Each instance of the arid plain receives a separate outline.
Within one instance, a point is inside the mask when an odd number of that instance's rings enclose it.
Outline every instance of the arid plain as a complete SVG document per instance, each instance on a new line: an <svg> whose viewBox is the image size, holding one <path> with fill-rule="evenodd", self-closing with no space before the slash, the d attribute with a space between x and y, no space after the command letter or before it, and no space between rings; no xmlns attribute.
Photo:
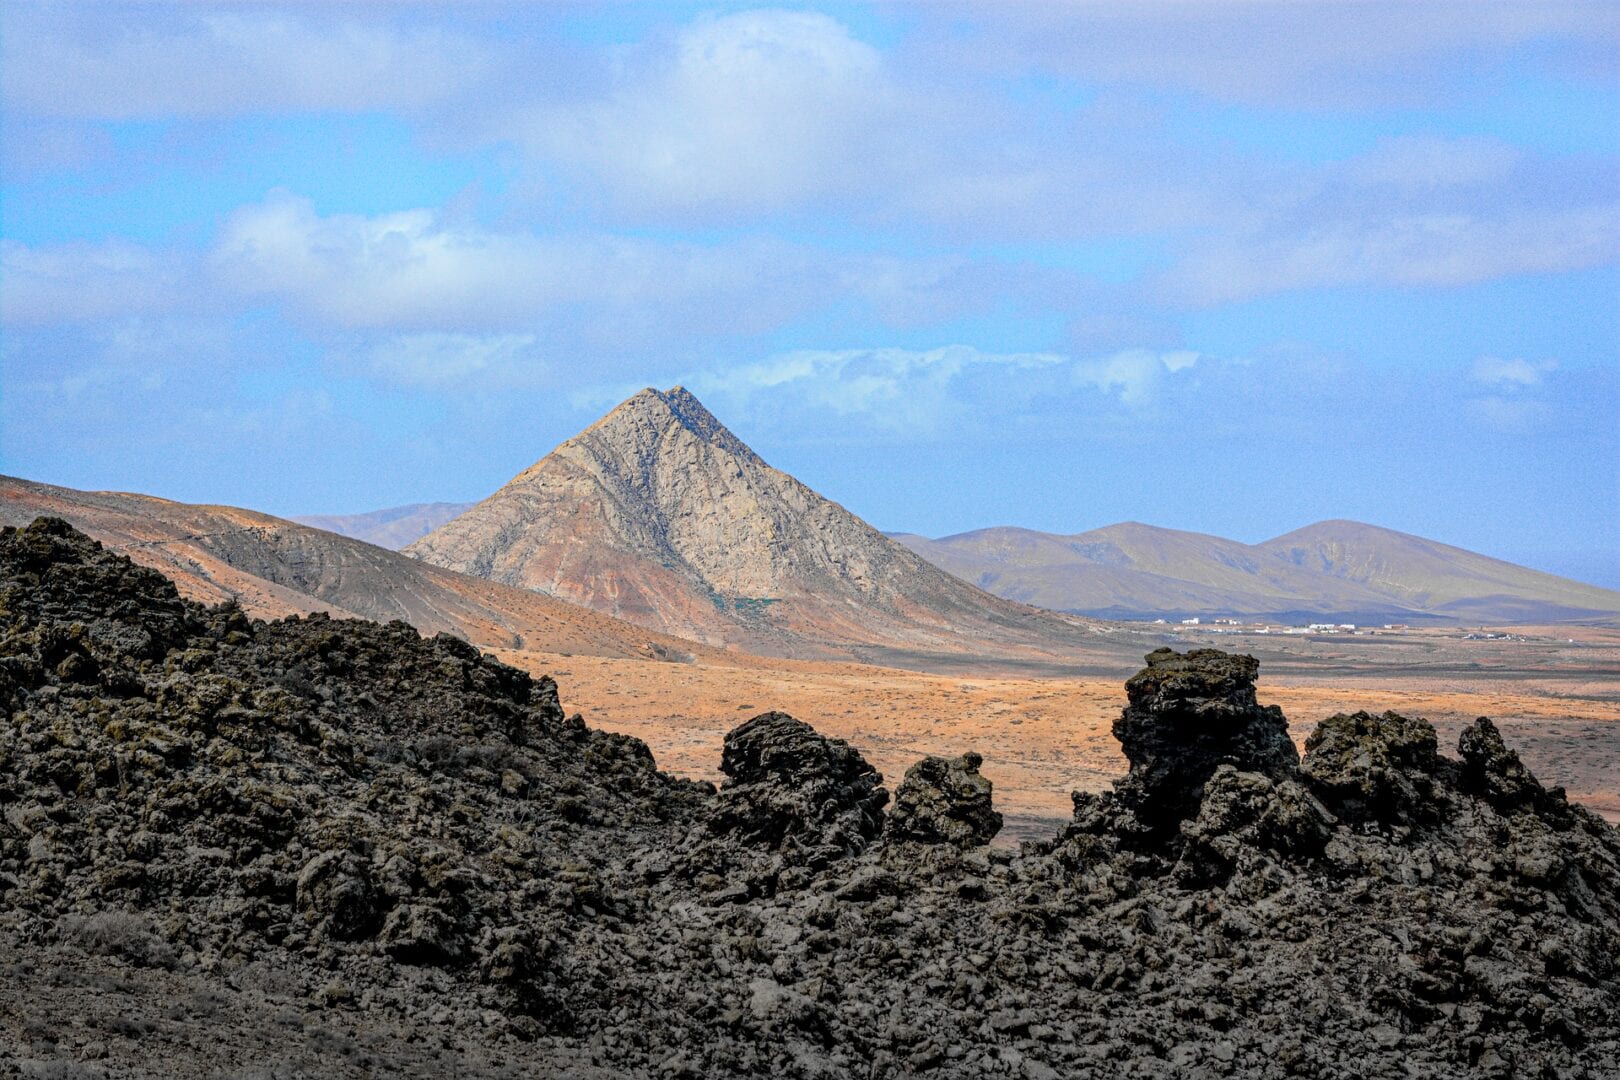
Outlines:
<svg viewBox="0 0 1620 1080"><path fill-rule="evenodd" d="M684 776L716 780L724 732L761 711L780 709L856 746L895 784L911 764L926 755L979 751L1007 824L1004 842L1048 833L1070 815L1070 791L1103 791L1126 767L1110 728L1125 702L1122 683L1135 669L1122 669L1115 678L978 674L963 676L821 662L706 657L687 664L549 653L497 651L508 663L557 678L566 709L583 713L590 724L646 740L662 768ZM1454 756L1459 730L1478 716L1490 716L1536 774L1611 820L1620 820L1620 632L1609 627L1513 627L1510 638L1470 640L1465 629L1428 629L1366 637L1327 635L1279 639L1273 636L1180 632L1163 635L1177 649L1209 645L1261 657L1261 701L1281 707L1300 746L1322 719L1339 712L1390 710L1425 717L1438 728L1443 753Z"/></svg>
<svg viewBox="0 0 1620 1080"><path fill-rule="evenodd" d="M1587 624L1498 627L1483 631L1456 626L1309 634L1255 633L1231 626L1096 622L1096 632L1040 650L1002 644L999 652L913 652L892 648L881 654L890 665L770 657L674 638L536 593L437 568L393 552L249 511L193 506L133 495L83 492L0 479L0 523L23 524L42 513L66 516L108 545L173 577L186 595L210 604L232 596L254 616L269 619L327 609L336 617L404 618L426 634L449 631L524 669L557 678L565 707L583 713L591 725L641 737L667 772L717 781L723 734L760 711L782 710L854 745L884 773L892 790L909 766L926 755L979 751L1007 822L1001 842L1048 833L1071 814L1070 792L1104 790L1126 767L1110 728L1125 701L1123 684L1155 647L1214 647L1259 658L1261 698L1284 709L1298 743L1335 712L1392 711L1423 716L1438 727L1443 751L1454 752L1458 730L1478 716L1490 716L1536 774L1612 820L1620 820L1620 628Z"/></svg>

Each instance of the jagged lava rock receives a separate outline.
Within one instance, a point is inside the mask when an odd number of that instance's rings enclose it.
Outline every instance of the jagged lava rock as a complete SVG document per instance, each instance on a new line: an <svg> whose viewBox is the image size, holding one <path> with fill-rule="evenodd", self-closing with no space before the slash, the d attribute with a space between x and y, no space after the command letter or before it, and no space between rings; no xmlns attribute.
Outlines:
<svg viewBox="0 0 1620 1080"><path fill-rule="evenodd" d="M807 724L779 711L760 714L726 734L720 769L727 777L708 820L713 833L733 836L749 844L775 848L788 844L802 848L832 848L849 853L861 850L882 830L882 811L889 799L880 774L844 741L824 737Z"/></svg>
<svg viewBox="0 0 1620 1080"><path fill-rule="evenodd" d="M1325 719L1307 739L1303 769L1339 815L1353 821L1408 822L1433 809L1433 778L1437 767L1438 747L1435 729L1427 721L1390 712L1378 716L1362 711L1352 714L1338 714Z"/></svg>
<svg viewBox="0 0 1620 1080"><path fill-rule="evenodd" d="M950 832L963 806L985 835L990 814L967 758L905 788L894 834L883 833L881 779L855 750L779 713L757 717L732 734L724 791L659 775L644 745L564 717L554 684L516 672L451 639L422 640L410 627L316 618L267 623L177 600L169 585L56 523L0 532L0 1076L407 1076L848 1080L919 1074L937 1080L1238 1076L1274 1080L1439 1080L1467 1076L1610 1079L1620 1055L1620 832L1535 782L1484 722L1467 733L1461 762L1402 751L1386 754L1417 802L1400 825L1336 819L1322 804L1361 760L1319 782L1272 746L1276 718L1252 706L1253 661L1211 653L1165 658L1137 681L1130 734L1136 773L1106 797L1081 799L1065 836L1013 850L918 842L901 831ZM1422 728L1371 715L1364 736L1386 747L1422 746ZM1145 828L1135 807L1191 809L1171 827Z"/></svg>
<svg viewBox="0 0 1620 1080"><path fill-rule="evenodd" d="M1269 856L1301 864L1322 853L1336 825L1335 816L1300 781L1275 779L1259 773L1244 772L1224 763L1207 779L1197 816L1182 822L1179 833L1186 842L1179 855L1175 876L1186 884L1211 885L1226 880L1235 869L1261 866Z"/></svg>
<svg viewBox="0 0 1620 1080"><path fill-rule="evenodd" d="M1523 764L1517 753L1507 748L1495 724L1486 717L1479 717L1459 735L1459 753L1462 758L1462 786L1488 802L1500 812L1507 813L1528 809L1547 811L1563 806L1565 802L1562 789L1547 790Z"/></svg>
<svg viewBox="0 0 1620 1080"><path fill-rule="evenodd" d="M1162 825L1178 821L1196 812L1205 782L1222 764L1280 779L1290 778L1297 769L1299 759L1280 708L1257 704L1254 684L1259 664L1253 657L1232 655L1211 649L1192 650L1183 655L1165 647L1146 655L1147 666L1126 682L1129 703L1112 727L1131 768L1118 790L1143 820Z"/></svg>
<svg viewBox="0 0 1620 1080"><path fill-rule="evenodd" d="M886 835L891 838L968 848L989 843L1000 830L1003 823L1002 816L992 808L992 782L980 774L981 756L973 751L956 758L930 756L910 767L896 792L894 808L889 815Z"/></svg>

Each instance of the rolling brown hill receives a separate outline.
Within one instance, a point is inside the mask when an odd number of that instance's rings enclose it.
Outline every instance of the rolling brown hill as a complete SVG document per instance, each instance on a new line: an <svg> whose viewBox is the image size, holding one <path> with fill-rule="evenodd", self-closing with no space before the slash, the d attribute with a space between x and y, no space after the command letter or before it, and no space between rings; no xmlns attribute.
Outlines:
<svg viewBox="0 0 1620 1080"><path fill-rule="evenodd" d="M357 539L392 550L401 549L462 513L473 504L436 502L405 505L352 515L299 515L289 519L298 523Z"/></svg>
<svg viewBox="0 0 1620 1080"><path fill-rule="evenodd" d="M901 533L894 537L936 565L999 596L1054 609L1115 618L1242 616L1297 620L1495 624L1606 620L1620 618L1620 594L1399 532L1350 521L1325 521L1258 545L1130 522L1068 536L1008 527L984 529L936 539Z"/></svg>
<svg viewBox="0 0 1620 1080"><path fill-rule="evenodd" d="M1549 574L1420 537L1354 521L1334 520L1313 524L1257 546L1321 578L1354 584L1407 608L1468 622L1522 623L1620 617L1620 592Z"/></svg>
<svg viewBox="0 0 1620 1080"><path fill-rule="evenodd" d="M407 553L442 567L549 594L673 635L780 657L843 657L906 665L933 655L998 655L1063 660L1096 648L1109 632L1096 625L1006 601L954 578L757 456L683 388L643 390L510 481L487 499L407 548Z"/></svg>
<svg viewBox="0 0 1620 1080"><path fill-rule="evenodd" d="M234 598L251 616L273 618L324 611L334 616L406 621L425 634L448 632L482 647L624 658L686 660L700 648L549 597L445 570L370 544L256 512L232 507L185 504L139 494L81 491L0 476L0 525L23 525L40 516L60 516L108 547L171 577L187 597L211 604Z"/></svg>

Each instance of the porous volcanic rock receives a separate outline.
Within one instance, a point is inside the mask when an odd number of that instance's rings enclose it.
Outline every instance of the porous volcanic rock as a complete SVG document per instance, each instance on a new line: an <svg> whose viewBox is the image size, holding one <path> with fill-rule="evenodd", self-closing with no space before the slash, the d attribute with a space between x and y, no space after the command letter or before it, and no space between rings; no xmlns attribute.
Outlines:
<svg viewBox="0 0 1620 1080"><path fill-rule="evenodd" d="M1341 817L1358 821L1408 822L1433 807L1432 784L1438 761L1437 734L1428 722L1388 712L1378 717L1364 711L1330 716L1308 737L1303 768Z"/></svg>
<svg viewBox="0 0 1620 1080"><path fill-rule="evenodd" d="M643 745L564 715L555 684L500 665L453 638L423 639L407 626L312 618L266 623L180 601L170 585L58 523L0 531L0 1077L306 1076L939 1078L1308 1077L1338 1080L1522 1076L1609 1080L1620 1057L1620 832L1528 774L1487 721L1464 733L1461 762L1421 751L1433 739L1420 719L1370 713L1332 725L1314 744L1320 769L1299 770L1273 738L1280 717L1254 703L1254 661L1211 653L1150 656L1123 721L1134 769L1109 795L1077 797L1075 819L1060 837L1012 849L917 841L917 828L949 833L963 805L984 835L992 809L948 794L975 773L967 758L913 771L885 833L881 779L853 749L779 713L754 718L728 739L723 790L661 776Z"/></svg>
<svg viewBox="0 0 1620 1080"><path fill-rule="evenodd" d="M1119 790L1144 820L1156 824L1177 822L1195 813L1207 780L1221 764L1281 779L1290 777L1298 767L1299 755L1288 735L1285 717L1277 707L1258 705L1254 682L1259 668L1256 659L1205 648L1180 654L1163 647L1146 656L1147 667L1126 681L1129 704L1112 727L1131 768Z"/></svg>
<svg viewBox="0 0 1620 1080"><path fill-rule="evenodd" d="M709 818L711 831L773 850L785 846L850 853L863 849L880 832L889 796L880 774L843 740L830 739L783 712L770 712L758 715L726 734L720 770L729 778L719 792Z"/></svg>
<svg viewBox="0 0 1620 1080"><path fill-rule="evenodd" d="M1546 790L1523 764L1517 753L1507 748L1496 726L1487 717L1480 717L1460 734L1459 746L1462 768L1462 787L1483 798L1499 811L1510 814L1522 810L1539 810L1543 813L1557 813L1564 802L1562 789Z"/></svg>
<svg viewBox="0 0 1620 1080"><path fill-rule="evenodd" d="M988 844L1001 829L1003 817L992 808L992 782L978 773L983 758L973 751L956 758L930 756L910 767L896 793L895 806L888 819L887 834L891 838L950 844L963 848Z"/></svg>
<svg viewBox="0 0 1620 1080"><path fill-rule="evenodd" d="M1227 880L1238 867L1259 865L1269 858L1279 858L1303 865L1322 853L1336 825L1335 817L1303 783L1293 779L1275 780L1264 774L1240 771L1229 765L1220 765L1206 782L1197 816L1181 824L1180 831L1184 844L1176 869L1179 880L1208 885Z"/></svg>

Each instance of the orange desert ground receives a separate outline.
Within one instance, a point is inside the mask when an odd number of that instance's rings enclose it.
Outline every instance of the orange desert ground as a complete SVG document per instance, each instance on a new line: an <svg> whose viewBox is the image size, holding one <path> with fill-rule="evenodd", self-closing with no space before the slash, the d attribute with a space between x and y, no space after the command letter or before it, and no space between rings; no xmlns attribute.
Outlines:
<svg viewBox="0 0 1620 1080"><path fill-rule="evenodd" d="M646 740L664 770L716 781L724 732L759 712L778 708L858 747L884 774L892 788L907 767L925 755L979 751L1007 824L1003 842L1052 832L1071 812L1070 791L1103 791L1126 767L1110 728L1125 702L1123 669L1117 679L950 676L865 666L736 656L734 665L703 660L689 664L529 652L497 652L508 663L557 678L567 710L582 712L590 724ZM1469 641L1458 630L1413 632L1405 639L1442 658L1427 670L1338 669L1320 655L1329 647L1318 644L1309 675L1290 664L1271 676L1262 662L1261 701L1281 706L1301 747L1318 722L1337 712L1392 710L1429 719L1439 731L1442 752L1454 757L1457 733L1478 715L1490 716L1535 773L1611 820L1620 820L1620 631L1561 627L1516 631L1529 641ZM1192 637L1175 647L1214 646L1252 652L1249 642ZM1535 657L1524 668L1515 663L1515 650Z"/></svg>

